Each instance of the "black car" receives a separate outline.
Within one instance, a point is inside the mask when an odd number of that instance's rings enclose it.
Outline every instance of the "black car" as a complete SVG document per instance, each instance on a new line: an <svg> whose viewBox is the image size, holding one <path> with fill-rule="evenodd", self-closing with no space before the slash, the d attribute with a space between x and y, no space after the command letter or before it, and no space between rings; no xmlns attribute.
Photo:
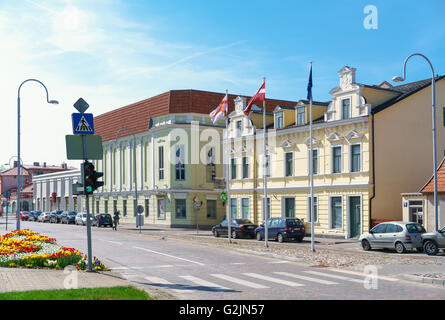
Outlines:
<svg viewBox="0 0 445 320"><path fill-rule="evenodd" d="M37 221L38 218L41 213L42 215L42 212L40 211L32 211L30 217L29 216L29 221Z"/></svg>
<svg viewBox="0 0 445 320"><path fill-rule="evenodd" d="M50 223L60 223L61 221L61 216L63 212L63 210L55 210L51 212L50 217Z"/></svg>
<svg viewBox="0 0 445 320"><path fill-rule="evenodd" d="M61 223L64 224L68 224L75 223L76 212L72 211L63 211L61 215Z"/></svg>
<svg viewBox="0 0 445 320"><path fill-rule="evenodd" d="M268 226L268 239L275 239L279 242L283 242L287 239L294 239L299 242L301 242L305 235L305 230L304 223L300 219L296 218L271 218L267 220ZM255 231L256 240L261 241L265 236L265 227L262 223Z"/></svg>
<svg viewBox="0 0 445 320"><path fill-rule="evenodd" d="M252 238L256 237L254 232L258 225L253 224L250 220L246 219L231 219L231 238L235 239L241 237ZM216 225L212 228L212 232L215 237L224 236L228 236L228 220L223 220L220 224Z"/></svg>
<svg viewBox="0 0 445 320"><path fill-rule="evenodd" d="M112 218L110 214L103 213L99 213L94 216L92 223L93 226L101 227L102 226L107 226L111 227L113 226L113 222Z"/></svg>

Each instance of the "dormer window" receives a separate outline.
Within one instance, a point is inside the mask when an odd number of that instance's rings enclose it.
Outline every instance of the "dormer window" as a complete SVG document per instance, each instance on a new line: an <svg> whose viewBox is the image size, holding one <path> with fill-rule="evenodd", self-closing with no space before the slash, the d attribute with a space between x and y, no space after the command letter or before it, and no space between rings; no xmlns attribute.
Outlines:
<svg viewBox="0 0 445 320"><path fill-rule="evenodd" d="M236 136L239 137L241 136L242 128L242 121L240 120L238 121L236 121Z"/></svg>
<svg viewBox="0 0 445 320"><path fill-rule="evenodd" d="M342 119L347 119L351 118L351 112L350 103L350 99L346 99L342 100Z"/></svg>
<svg viewBox="0 0 445 320"><path fill-rule="evenodd" d="M305 108L304 106L302 107L298 107L297 110L297 125L304 125L305 123Z"/></svg>
<svg viewBox="0 0 445 320"><path fill-rule="evenodd" d="M283 128L283 111L279 111L278 113L277 111L275 115L276 119L276 129L280 129Z"/></svg>

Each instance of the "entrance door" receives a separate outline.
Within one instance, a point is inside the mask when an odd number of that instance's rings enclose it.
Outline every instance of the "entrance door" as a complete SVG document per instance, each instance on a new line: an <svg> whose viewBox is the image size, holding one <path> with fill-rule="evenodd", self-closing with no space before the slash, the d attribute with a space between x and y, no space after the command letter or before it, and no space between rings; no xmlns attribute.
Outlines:
<svg viewBox="0 0 445 320"><path fill-rule="evenodd" d="M355 197L349 197L349 210L350 220L349 218L350 224L350 237L352 238L356 238L360 236L361 232L361 198L357 196L353 196Z"/></svg>

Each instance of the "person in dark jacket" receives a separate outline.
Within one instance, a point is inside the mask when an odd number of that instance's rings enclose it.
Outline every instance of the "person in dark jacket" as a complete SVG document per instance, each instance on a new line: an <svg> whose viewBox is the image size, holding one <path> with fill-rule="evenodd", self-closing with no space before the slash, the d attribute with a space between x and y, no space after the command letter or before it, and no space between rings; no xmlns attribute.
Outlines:
<svg viewBox="0 0 445 320"><path fill-rule="evenodd" d="M117 226L119 223L119 211L117 211L114 213L113 222L113 230L117 230Z"/></svg>

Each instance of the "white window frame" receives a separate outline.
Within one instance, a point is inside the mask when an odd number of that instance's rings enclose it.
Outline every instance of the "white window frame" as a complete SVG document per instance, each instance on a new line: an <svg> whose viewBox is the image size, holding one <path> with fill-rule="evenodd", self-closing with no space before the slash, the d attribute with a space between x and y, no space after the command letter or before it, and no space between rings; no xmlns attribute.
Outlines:
<svg viewBox="0 0 445 320"><path fill-rule="evenodd" d="M284 127L284 112L282 110L275 112L276 129L280 129ZM280 115L281 115L281 125L280 122L278 120L280 117L277 116Z"/></svg>
<svg viewBox="0 0 445 320"><path fill-rule="evenodd" d="M348 119L352 118L352 98L350 97L346 98L342 98L341 101L340 105L341 117L342 121L344 119ZM343 101L346 101L344 100L349 100L349 116L348 118L344 118L343 109Z"/></svg>
<svg viewBox="0 0 445 320"><path fill-rule="evenodd" d="M351 173L358 172L362 172L363 168L363 151L362 144L361 142L357 142L355 143L350 143L349 146L349 172ZM352 171L352 146L356 146L354 145L359 145L360 147L360 158L359 165L360 167L358 171Z"/></svg>
<svg viewBox="0 0 445 320"><path fill-rule="evenodd" d="M343 173L343 147L341 144L331 145L331 174L339 174ZM339 147L341 151L340 154L340 172L334 172L334 148L338 148Z"/></svg>
<svg viewBox="0 0 445 320"><path fill-rule="evenodd" d="M289 217L292 218L296 218L296 200L295 196L283 196L281 199L281 216L282 218L286 218L285 212L287 211L285 209L286 199L294 199L294 213L293 217Z"/></svg>
<svg viewBox="0 0 445 320"><path fill-rule="evenodd" d="M185 181L186 179L186 168L185 149L185 145L181 144L175 146L175 166L174 164L175 172L175 180L178 181ZM182 172L183 174L183 178L179 177L178 179L178 169L179 171L179 175L180 177ZM176 155L179 149L180 153L179 157ZM181 162L181 164L178 168L179 162Z"/></svg>
<svg viewBox="0 0 445 320"><path fill-rule="evenodd" d="M307 216L306 214L307 222L309 223L311 222L310 209L310 203L311 195L308 195L307 198ZM314 195L314 199L316 199L317 207L316 214L317 212L317 219L313 222L316 224L320 223L319 222L319 206L318 195Z"/></svg>
<svg viewBox="0 0 445 320"><path fill-rule="evenodd" d="M328 220L328 231L341 232L343 232L344 224L344 210L343 195L329 195L328 206L328 213L329 211ZM342 210L341 216L342 218L342 223L340 228L333 228L332 223L333 223L332 214L332 198L334 198L335 197L339 197L341 198Z"/></svg>
<svg viewBox="0 0 445 320"><path fill-rule="evenodd" d="M298 106L296 109L296 124L297 126L301 125L305 125L306 123L306 107L304 106ZM298 115L299 115L298 111L299 109L303 109L304 110L303 115L303 123L299 123L298 120L299 120Z"/></svg>
<svg viewBox="0 0 445 320"><path fill-rule="evenodd" d="M241 167L241 174L242 174L241 178L244 179L249 179L250 177L250 161L249 156L242 156ZM245 174L244 167L244 159L246 159L247 173L247 177L244 177L244 172Z"/></svg>
<svg viewBox="0 0 445 320"><path fill-rule="evenodd" d="M314 173L314 175L319 175L320 173L320 156L319 149L318 147L314 148L313 146L312 151L317 151L317 173ZM310 149L310 145L308 148L308 152L307 169L307 174L310 175L310 161L311 159L310 154L311 150Z"/></svg>
<svg viewBox="0 0 445 320"><path fill-rule="evenodd" d="M283 164L284 162L283 171L283 176L286 177L290 177L294 176L294 157L294 152L292 151L286 151L285 149L284 154L284 159ZM287 164L286 155L288 154L292 154L292 160L291 175L286 175L286 168Z"/></svg>
<svg viewBox="0 0 445 320"><path fill-rule="evenodd" d="M230 160L230 179L232 180L234 180L238 179L238 173L237 158L235 157L231 157ZM234 160L235 172L235 177L232 176L232 160Z"/></svg>
<svg viewBox="0 0 445 320"><path fill-rule="evenodd" d="M229 200L229 207L230 205L229 209L230 219L234 219L238 219L240 214L239 213L238 206L239 208L238 198L234 197L231 197ZM236 217L234 218L232 216L232 200L235 200L236 204Z"/></svg>
<svg viewBox="0 0 445 320"><path fill-rule="evenodd" d="M248 207L247 205L248 211L248 215L247 219L251 220L250 219L250 198L248 197L242 197L240 201L241 210L240 211L240 218L245 219L244 217L244 213L243 208L244 210L243 204L243 200L247 200L248 202Z"/></svg>

